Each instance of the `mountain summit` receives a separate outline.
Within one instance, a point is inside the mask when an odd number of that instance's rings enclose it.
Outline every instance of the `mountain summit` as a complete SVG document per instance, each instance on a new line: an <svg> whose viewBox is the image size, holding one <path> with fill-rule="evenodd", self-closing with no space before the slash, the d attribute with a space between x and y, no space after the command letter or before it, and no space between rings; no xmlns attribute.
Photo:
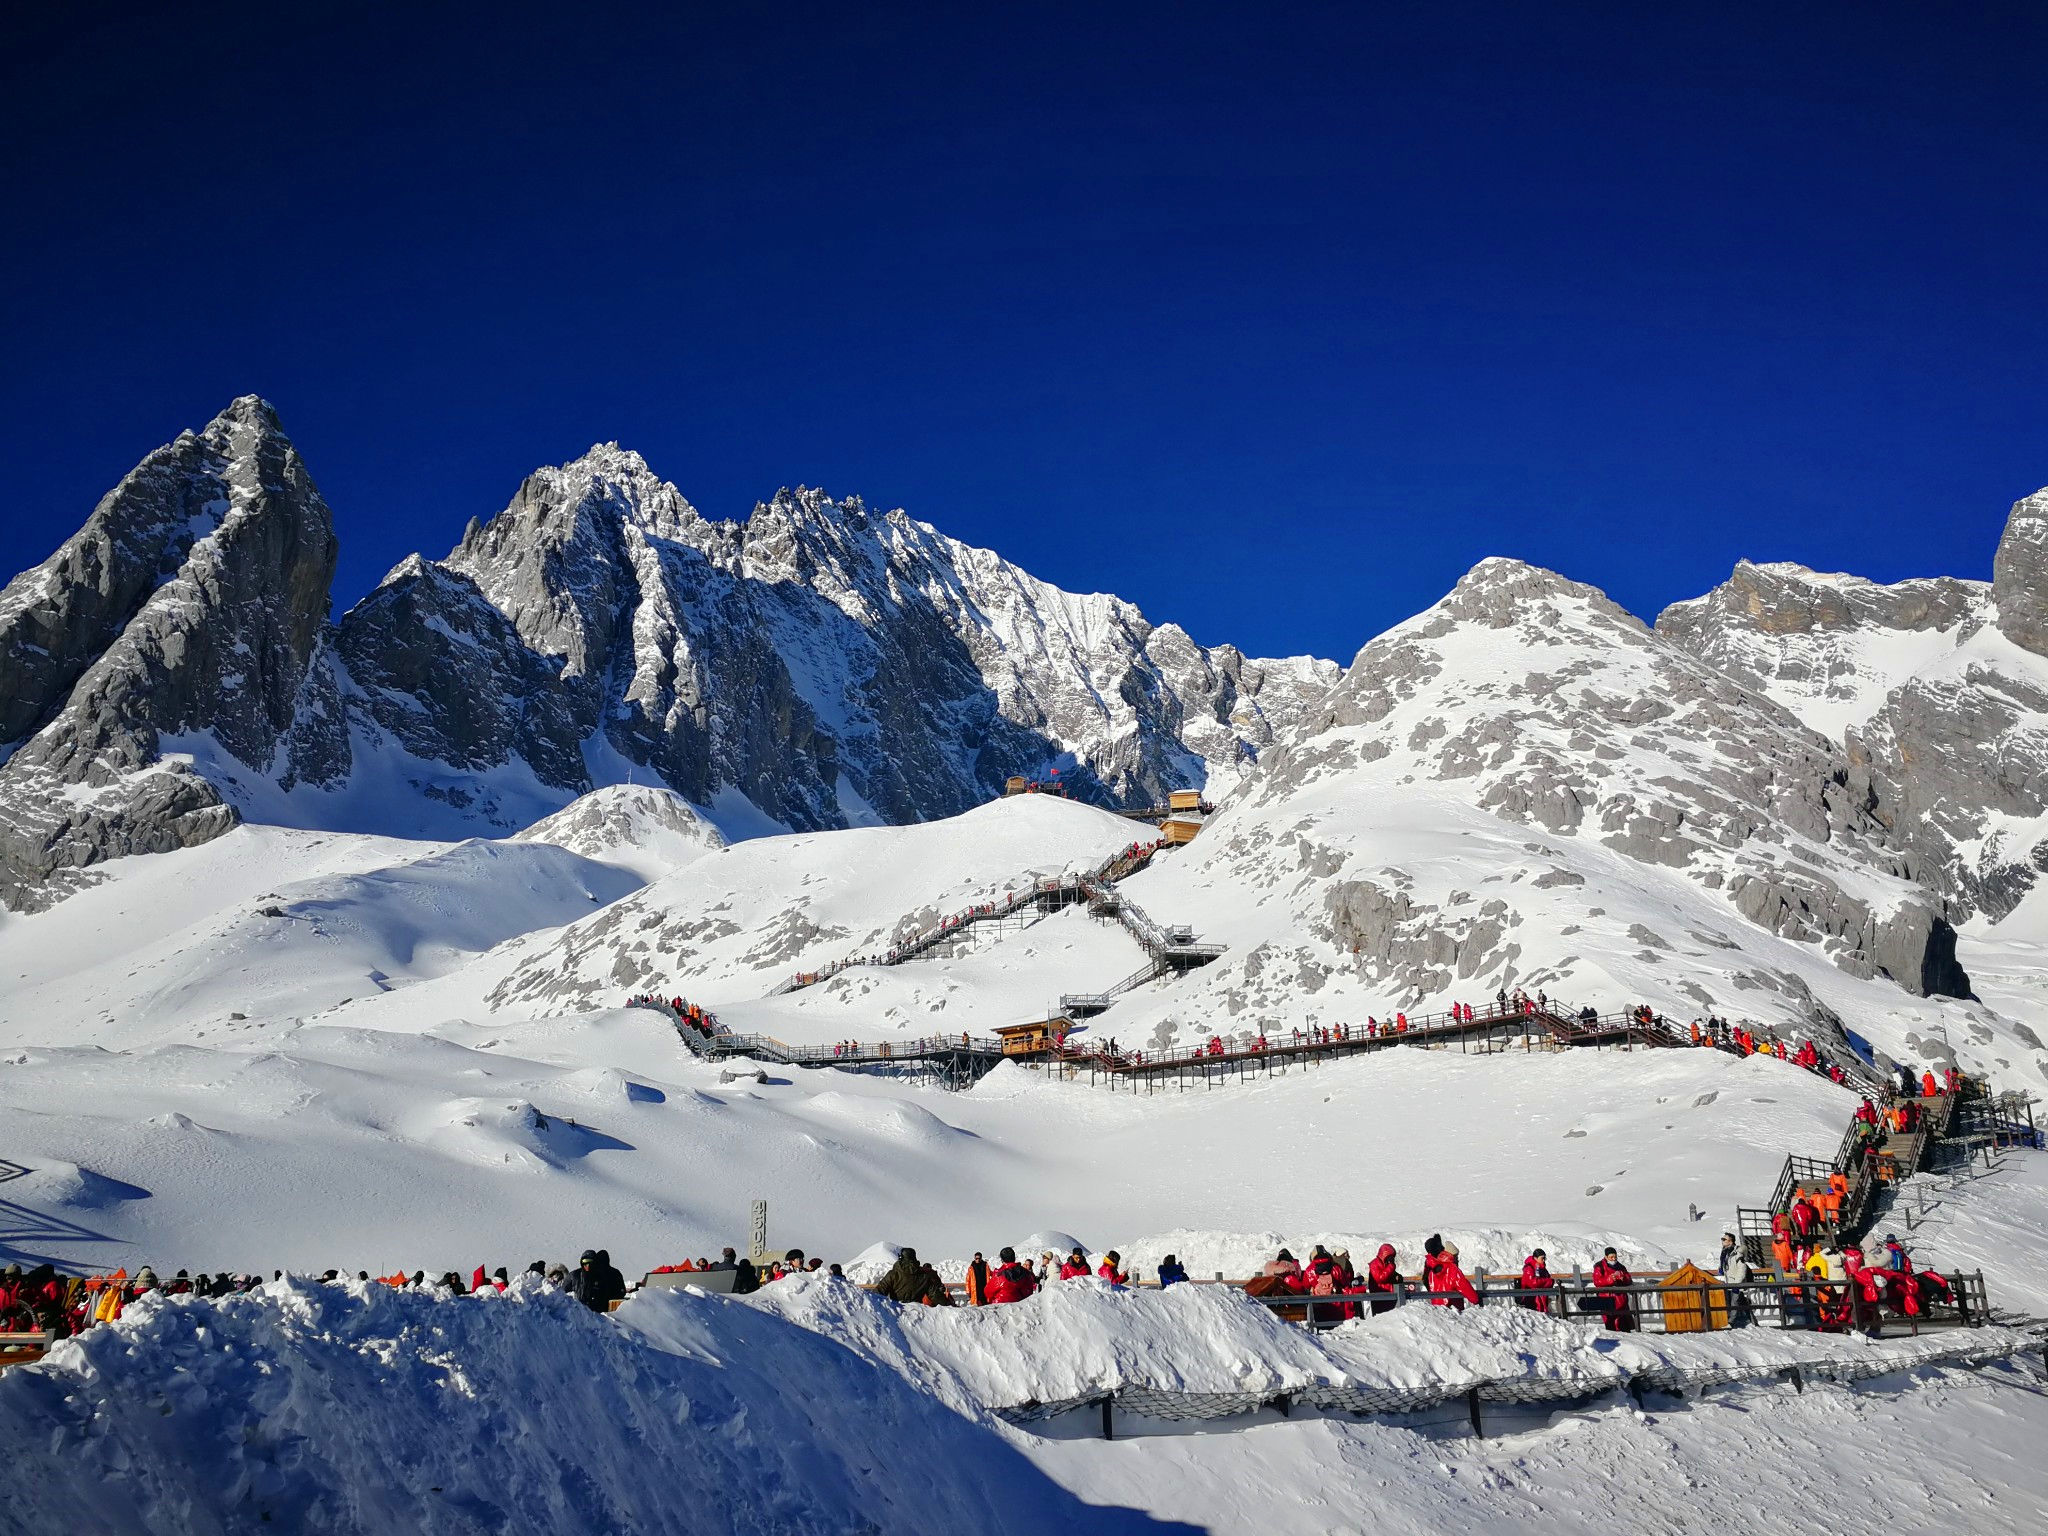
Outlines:
<svg viewBox="0 0 2048 1536"><path fill-rule="evenodd" d="M266 401L241 397L201 432L188 432L150 455L98 504L83 528L46 561L0 591L0 879L0 900L17 907L42 905L70 888L76 870L124 854L165 851L207 840L233 824L236 814L219 785L183 760L187 737L202 736L222 760L288 788L307 776L332 777L345 750L338 717L301 716L302 693L315 670L337 551L330 512Z"/></svg>
<svg viewBox="0 0 2048 1536"><path fill-rule="evenodd" d="M511 832L599 785L653 778L705 809L732 834L930 820L988 800L1011 774L1063 779L1080 796L1151 803L1178 786L1228 787L1335 678L1336 666L1310 658L1252 661L1231 647L1204 647L1113 596L1069 594L909 517L805 488L781 491L741 523L708 521L634 452L606 443L568 464L535 471L496 517L474 520L445 560L409 556L333 627L326 624L336 549L332 517L268 404L251 396L143 460L56 555L0 592L0 807L0 901L30 907L58 897L101 860L206 841L242 818L426 837Z"/></svg>

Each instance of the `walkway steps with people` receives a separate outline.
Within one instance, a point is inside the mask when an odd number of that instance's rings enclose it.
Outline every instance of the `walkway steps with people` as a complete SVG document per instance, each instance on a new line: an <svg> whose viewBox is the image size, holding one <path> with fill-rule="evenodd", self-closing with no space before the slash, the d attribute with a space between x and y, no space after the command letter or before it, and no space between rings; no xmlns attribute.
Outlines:
<svg viewBox="0 0 2048 1536"><path fill-rule="evenodd" d="M1181 934L1186 939L1175 947L1181 971L1215 958L1225 947L1196 945L1190 930L1160 930L1114 889L1117 883L1147 867L1166 844L1157 842L1133 844L1091 870L1048 877L1028 876L1003 895L949 915L896 941L879 954L845 956L814 971L799 972L778 983L767 996L780 996L813 986L856 966L893 967L951 945L983 925L1000 925L1024 916L1032 920L1084 902L1106 915L1117 915L1151 954L1154 948L1121 911L1128 905L1137 923L1160 935Z"/></svg>
<svg viewBox="0 0 2048 1536"><path fill-rule="evenodd" d="M712 1021L708 1030L693 1027L672 1004L659 998L645 997L630 1000L628 1006L650 1009L668 1018L686 1047L701 1059L720 1062L735 1058L747 1058L784 1065L868 1072L885 1071L928 1076L947 1088L971 1087L1005 1058L1001 1040L960 1034L936 1035L912 1040L872 1043L846 1041L832 1046L799 1046L759 1033L735 1033Z"/></svg>
<svg viewBox="0 0 2048 1536"><path fill-rule="evenodd" d="M1598 1047L1691 1048L1691 1042L1662 1021L1636 1010L1609 1014L1572 1013L1554 1004L1510 1000L1487 1009L1462 1008L1412 1017L1399 1013L1389 1020L1292 1030L1285 1036L1238 1037L1234 1042L1215 1036L1207 1043L1169 1051L1121 1050L1104 1041L1064 1046L1049 1053L1071 1073L1086 1071L1092 1080L1152 1088L1163 1081L1184 1088L1194 1081L1205 1083L1404 1046L1493 1050ZM1090 1003L1092 999L1068 997L1063 1004Z"/></svg>
<svg viewBox="0 0 2048 1536"><path fill-rule="evenodd" d="M1925 1168L1958 1116L1957 1105L1982 1090L1963 1079L1955 1090L1907 1097L1883 1087L1874 1103L1880 1117L1880 1129L1872 1130L1861 1118L1853 1121L1832 1161L1788 1155L1767 1208L1739 1209L1737 1233L1748 1262L1761 1268L1771 1264L1771 1244L1780 1224L1793 1224L1794 1208L1802 1198L1821 1204L1838 1181L1846 1186L1837 1211L1813 1229L1815 1235L1825 1234L1843 1249L1859 1243L1874 1224L1883 1195ZM1898 1105L1911 1106L1915 1126L1909 1132L1889 1128L1884 1121ZM2005 1112L2031 1115L2031 1100L2007 1095Z"/></svg>

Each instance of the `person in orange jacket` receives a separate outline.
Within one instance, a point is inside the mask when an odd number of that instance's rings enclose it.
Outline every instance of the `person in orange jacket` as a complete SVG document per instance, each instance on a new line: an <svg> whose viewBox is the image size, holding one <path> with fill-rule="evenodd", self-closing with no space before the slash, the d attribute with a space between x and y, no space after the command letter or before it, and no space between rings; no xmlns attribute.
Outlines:
<svg viewBox="0 0 2048 1536"><path fill-rule="evenodd" d="M990 1267L981 1252L976 1251L967 1269L965 1279L965 1288L968 1306L978 1306L987 1304L989 1299L988 1291L990 1275Z"/></svg>
<svg viewBox="0 0 2048 1536"><path fill-rule="evenodd" d="M1923 1097L1931 1098L1939 1095L1940 1089L1933 1071L1929 1070L1923 1073L1922 1080Z"/></svg>

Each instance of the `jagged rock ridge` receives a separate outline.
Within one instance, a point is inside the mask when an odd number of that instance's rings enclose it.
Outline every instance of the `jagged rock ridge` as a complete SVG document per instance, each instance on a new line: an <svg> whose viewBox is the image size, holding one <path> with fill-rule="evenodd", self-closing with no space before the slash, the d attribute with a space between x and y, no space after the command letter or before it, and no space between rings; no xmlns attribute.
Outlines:
<svg viewBox="0 0 2048 1536"><path fill-rule="evenodd" d="M2014 503L1995 558L1992 584L1936 578L1883 586L1852 577L1820 575L1792 565L1739 566L1730 581L1701 599L1674 605L1658 618L1657 630L1743 683L1757 688L1844 744L1852 769L1868 783L1876 815L1908 858L1911 875L1947 898L1957 919L1980 913L1994 921L2013 911L2048 863L2048 629L2048 490Z"/></svg>
<svg viewBox="0 0 2048 1536"><path fill-rule="evenodd" d="M1046 778L1058 766L1076 791L1106 799L1157 799L1168 789L1226 777L1266 745L1337 672L1308 658L1256 663L1228 647L1204 648L1114 597L1069 595L897 511L882 513L811 490L784 491L741 524L709 522L636 455L606 444L572 464L534 473L502 514L470 529L444 562L407 561L341 622L337 644L360 714L412 757L481 770L523 761L543 784L571 793L588 787L610 761L644 766L699 805L735 792L777 824L805 829L930 819L984 802L1012 772Z"/></svg>
<svg viewBox="0 0 2048 1536"><path fill-rule="evenodd" d="M907 517L807 490L784 491L741 524L707 521L637 456L612 445L529 477L503 514L470 527L446 561L409 557L334 627L325 625L336 547L330 513L268 405L251 396L142 462L54 557L0 592L0 808L0 901L22 908L55 899L106 858L199 843L247 816L296 824L438 836L511 832L595 787L635 777L657 780L743 832L933 819L987 800L1013 772L1043 779L1059 768L1077 794L1151 801L1173 788L1230 781L1338 672L1313 658L1253 662L1230 647L1205 648L1114 597L1070 595Z"/></svg>

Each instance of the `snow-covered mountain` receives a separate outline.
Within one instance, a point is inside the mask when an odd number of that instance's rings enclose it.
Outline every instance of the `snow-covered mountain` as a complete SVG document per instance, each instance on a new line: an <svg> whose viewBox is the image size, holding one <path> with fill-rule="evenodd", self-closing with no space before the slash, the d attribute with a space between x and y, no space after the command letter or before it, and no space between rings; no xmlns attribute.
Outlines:
<svg viewBox="0 0 2048 1536"><path fill-rule="evenodd" d="M1967 959L1940 895L1919 886L1848 752L1583 586L1510 560L1479 565L1440 603L1375 640L1186 854L1125 884L1147 911L1230 942L1225 957L1181 982L1132 994L1100 1022L1124 1039L1151 1043L1437 1009L1518 985L1572 1001L1640 999L1679 1019L1720 1011L1830 1038L1851 1029L1899 1060L1941 1060L1950 1050L1996 1075L2048 1070L2037 1014L2018 1017L1972 999Z"/></svg>
<svg viewBox="0 0 2048 1536"><path fill-rule="evenodd" d="M733 835L931 821L984 805L1009 773L1062 773L1080 793L1142 801L1192 783L1232 802L1194 855L1135 884L1231 946L1230 959L1175 995L1228 1018L1342 994L1369 1008L1551 981L1700 1008L1775 998L1780 1016L1827 1019L1901 995L1967 997L1952 919L2016 902L2043 836L2040 739L2048 682L2039 604L2048 496L2015 507L1992 586L1943 578L1892 586L1753 564L1650 629L1590 588L1509 560L1483 561L1443 602L1368 644L1349 668L1203 648L1112 596L1068 594L906 516L804 490L781 493L741 524L707 520L636 455L612 445L530 476L502 514L472 523L446 560L410 557L335 625L324 625L332 519L268 406L251 398L145 461L52 560L0 593L0 721L17 743L0 772L0 893L20 909L47 903L120 854L189 846L244 821L447 842L531 826L599 786L619 786L529 835L602 862L618 851L646 892L498 960L475 1005L572 1008L719 955L706 975L744 1005L771 968L822 963L957 893L1075 856L1060 838L935 878L916 900L813 922L811 893L736 874L758 922L711 898L726 881L659 878ZM1175 1037L1196 1021L1135 997L1126 1016ZM888 1005L905 1022L937 1001L911 988ZM788 1006L831 1029L829 992ZM842 851L827 849L813 876L838 883ZM1909 1008L1898 1041L1933 1026ZM803 1016L753 1021L804 1033ZM1075 968L1110 958L1081 944Z"/></svg>
<svg viewBox="0 0 2048 1536"><path fill-rule="evenodd" d="M409 557L335 626L326 625L336 546L331 515L268 404L250 397L143 461L53 558L0 591L0 899L21 910L61 898L106 859L204 842L240 820L432 838L511 832L598 786L637 778L665 784L735 834L923 821L986 801L1009 775L1062 776L1077 795L1153 801L1175 787L1227 788L1336 676L1335 665L1310 658L1252 661L1230 647L1205 648L1113 596L1069 594L908 517L807 490L784 491L741 524L707 521L635 454L607 444L571 464L534 473L502 514L471 526L446 561Z"/></svg>
<svg viewBox="0 0 2048 1536"><path fill-rule="evenodd" d="M340 623L337 648L361 714L409 756L487 772L522 763L543 785L574 793L626 763L647 767L695 803L716 808L733 796L789 830L906 822L959 812L990 797L1013 772L1043 779L1060 768L1076 793L1152 801L1170 788L1229 782L1336 674L1312 658L1250 662L1232 648L1206 649L1113 596L1068 594L908 517L808 490L783 491L741 523L708 522L635 454L607 444L571 464L534 473L501 515L471 527L446 561L408 560Z"/></svg>
<svg viewBox="0 0 2048 1536"><path fill-rule="evenodd" d="M1889 827L1913 877L1948 899L1958 919L1979 913L1995 921L2012 911L2048 864L2048 554L2048 490L2014 503L1996 555L1991 585L1938 577L1883 586L1854 577L1818 574L1793 565L1738 566L1731 580L1703 598L1674 605L1658 617L1656 630L1845 746L1853 773L1868 781L1874 815Z"/></svg>
<svg viewBox="0 0 2048 1536"><path fill-rule="evenodd" d="M1865 726L1894 688L1980 631L1989 620L1990 585L1951 577L1916 579L1885 586L1854 575L1815 572L1797 564L1739 562L1728 581L1704 596L1672 604L1656 618L1656 632L1685 647L1734 680L1775 700L1811 727L1839 743L1848 731Z"/></svg>

